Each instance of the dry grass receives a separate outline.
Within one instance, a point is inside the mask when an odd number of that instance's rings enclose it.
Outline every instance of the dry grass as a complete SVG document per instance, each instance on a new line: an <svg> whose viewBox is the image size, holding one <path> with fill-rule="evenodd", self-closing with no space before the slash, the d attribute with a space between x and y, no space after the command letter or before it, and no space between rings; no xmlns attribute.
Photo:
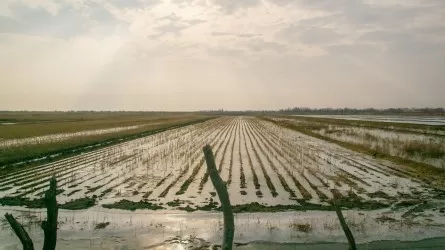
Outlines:
<svg viewBox="0 0 445 250"><path fill-rule="evenodd" d="M163 113L107 112L60 112L54 113L48 112L8 112L6 113L0 113L0 122L4 122L17 123L12 125L4 125L0 126L0 138L5 139L13 139L30 137L61 133L72 133L82 131L120 127L149 124L152 123L168 123L195 119L204 116L190 113Z"/></svg>
<svg viewBox="0 0 445 250"><path fill-rule="evenodd" d="M67 114L63 113L55 115L53 114L45 115L44 118L54 120L28 120L31 118L22 118L21 123L12 125L0 125L0 138L8 139L17 138L23 138L31 136L39 136L47 134L79 132L87 130L147 124L146 126L142 126L134 129L110 133L71 137L65 140L55 141L51 141L43 143L2 148L0 151L0 165L7 165L15 162L38 158L72 149L127 137L140 134L147 132L170 127L176 125L184 124L205 119L211 117L192 114L171 114L153 115L149 113L145 115L137 113L139 115L116 112L106 115L109 113L95 113L82 118L81 114ZM13 112L18 118L20 113ZM0 118L2 117L2 113L0 113ZM33 116L26 113L27 116Z"/></svg>
<svg viewBox="0 0 445 250"><path fill-rule="evenodd" d="M412 142L408 142L403 145L404 152L409 156L413 156L417 155L424 158L428 158L439 159L445 157L445 150L441 144L433 143L423 143L416 141L410 141Z"/></svg>
<svg viewBox="0 0 445 250"><path fill-rule="evenodd" d="M308 223L299 223L298 221L294 221L290 223L289 228L293 228L291 229L301 232L308 233L312 231L312 226Z"/></svg>

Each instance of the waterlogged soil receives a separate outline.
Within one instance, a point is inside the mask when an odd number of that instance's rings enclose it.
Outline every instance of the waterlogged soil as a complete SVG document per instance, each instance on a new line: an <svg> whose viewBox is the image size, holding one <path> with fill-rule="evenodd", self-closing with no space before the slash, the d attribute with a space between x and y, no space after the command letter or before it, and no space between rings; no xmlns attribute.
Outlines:
<svg viewBox="0 0 445 250"><path fill-rule="evenodd" d="M133 211L137 209L144 209L153 210L164 209L162 206L146 201L132 202L134 201L125 200L121 200L121 201L111 204L103 204L102 206L105 208L112 208L129 210Z"/></svg>
<svg viewBox="0 0 445 250"><path fill-rule="evenodd" d="M0 199L0 205L5 206L23 206L29 208L45 208L44 198L31 199L24 197L4 197ZM63 204L59 204L59 208L63 209L72 210L77 210L86 209L94 206L96 202L96 198L90 197L78 198L80 199L71 200Z"/></svg>
<svg viewBox="0 0 445 250"><path fill-rule="evenodd" d="M331 200L322 204L311 203L304 200L296 200L296 204L288 205L271 205L261 204L257 202L236 205L232 206L233 213L269 212L300 211L314 210L323 211L335 211L337 205L342 208L351 209L374 210L388 207L391 205L374 201L366 201L357 196L349 196L335 200ZM165 203L156 204L156 200L143 200L138 202L134 202L126 200L121 200L111 204L103 204L102 207L107 208L115 208L134 211L138 209L147 210L170 209L174 208L188 212L203 211L222 211L220 204L218 202L211 200L203 205L194 206L193 202L187 201L176 200ZM422 203L425 201L410 201L405 204L401 203L397 204L398 207L412 205L417 205Z"/></svg>
<svg viewBox="0 0 445 250"><path fill-rule="evenodd" d="M224 117L167 131L93 151L55 162L12 171L0 177L0 205L42 208L42 198L50 177L56 173L60 193L57 198L64 209L85 209L90 207L126 210L163 210L174 209L184 211L219 211L218 197L208 176L202 150L204 144L210 144L214 150L216 164L222 178L226 183L235 212L263 212L319 210L332 212L334 203L348 209L374 210L392 206L404 201L437 199L444 191L432 187L416 173L399 165L352 151L331 143L296 132L257 118L256 117Z"/></svg>

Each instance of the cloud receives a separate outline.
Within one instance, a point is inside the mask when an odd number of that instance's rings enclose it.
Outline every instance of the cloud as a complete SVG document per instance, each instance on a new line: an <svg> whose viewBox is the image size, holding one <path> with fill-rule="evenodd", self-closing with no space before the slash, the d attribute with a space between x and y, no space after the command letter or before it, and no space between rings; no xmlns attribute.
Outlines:
<svg viewBox="0 0 445 250"><path fill-rule="evenodd" d="M0 33L21 33L33 35L64 37L68 37L75 36L84 32L89 28L85 26L85 18L75 14L73 10L68 7L65 7L59 10L55 16L48 12L42 8L33 8L23 4L17 3L10 6L10 8L15 18L1 17L0 26Z"/></svg>
<svg viewBox="0 0 445 250"><path fill-rule="evenodd" d="M115 6L119 8L126 8L133 9L151 7L159 4L163 1L159 0L106 0L110 3Z"/></svg>
<svg viewBox="0 0 445 250"><path fill-rule="evenodd" d="M180 25L184 25L188 27L189 27L203 23L207 22L206 20L198 18L194 18L188 19L181 17L178 16L174 13L172 13L172 14L160 17L155 20L162 22L163 21L167 21L168 23Z"/></svg>
<svg viewBox="0 0 445 250"><path fill-rule="evenodd" d="M244 108L279 108L296 105L320 107L327 106L341 106L366 107L444 105L445 79L442 67L445 63L445 23L443 12L445 1L325 0L123 0L0 0L0 80L5 93L12 97L0 97L0 106L6 108L21 108L114 109L154 109L165 106L169 109ZM34 96L27 90L39 86L39 97Z"/></svg>
<svg viewBox="0 0 445 250"><path fill-rule="evenodd" d="M242 9L246 9L258 6L262 2L258 0L241 0L243 1L237 0L210 0L210 2L219 7L225 12L223 13L232 14Z"/></svg>
<svg viewBox="0 0 445 250"><path fill-rule="evenodd" d="M357 28L405 28L417 18L423 16L432 14L439 9L445 7L445 3L442 1L427 0L423 1L377 1L361 0L357 1L341 0L334 1L326 0L297 0L295 2L298 7L313 9L324 11L331 14L327 19L320 18L319 21L330 21L340 25L346 25Z"/></svg>
<svg viewBox="0 0 445 250"><path fill-rule="evenodd" d="M46 7L38 6L34 7L18 2L8 6L12 13L12 17L4 17L0 16L0 33L13 33L43 36L48 36L62 38L70 38L88 33L92 31L103 31L112 32L118 26L124 24L118 20L102 5L92 2L85 2L82 9L77 9L73 6L68 4L61 4L59 9L51 14Z"/></svg>
<svg viewBox="0 0 445 250"><path fill-rule="evenodd" d="M256 38L258 39L253 39L248 41L247 47L251 50L255 52L269 51L274 52L283 53L288 49L286 45L280 43L268 41L262 40L264 39L260 39Z"/></svg>
<svg viewBox="0 0 445 250"><path fill-rule="evenodd" d="M167 24L161 25L155 28L160 34L158 35L164 35L169 33L172 34L179 36L182 30L188 27L189 26L183 25L179 25L171 23Z"/></svg>
<svg viewBox="0 0 445 250"><path fill-rule="evenodd" d="M184 20L182 21L186 23L190 25L188 26L193 26L199 24L207 22L206 20L202 19L192 19L188 20Z"/></svg>
<svg viewBox="0 0 445 250"><path fill-rule="evenodd" d="M377 45L367 44L344 44L340 45L331 45L327 47L327 50L334 55L346 55L350 56L363 57L372 56L378 54L382 52L383 48Z"/></svg>
<svg viewBox="0 0 445 250"><path fill-rule="evenodd" d="M245 55L245 51L241 49L233 49L221 47L216 47L218 48L211 48L207 49L207 52L212 55L216 56L231 57L241 57Z"/></svg>
<svg viewBox="0 0 445 250"><path fill-rule="evenodd" d="M243 38L249 38L261 35L259 34L241 33L236 33L224 32L212 31L211 34L213 36L231 36Z"/></svg>
<svg viewBox="0 0 445 250"><path fill-rule="evenodd" d="M179 17L174 13L172 13L172 14L158 18L158 20L167 20L171 22L178 22L182 20L183 19Z"/></svg>
<svg viewBox="0 0 445 250"><path fill-rule="evenodd" d="M173 13L172 14L160 17L155 19L153 23L158 24L158 25L154 27L154 29L157 33L150 36L154 38L168 34L172 34L176 36L180 36L182 31L183 30L206 22L205 20L197 18L189 19L185 19L176 15L177 14Z"/></svg>
<svg viewBox="0 0 445 250"><path fill-rule="evenodd" d="M332 29L326 28L319 28L313 27L315 28L310 28L301 33L300 37L300 41L307 44L330 44L334 43L342 38L343 36Z"/></svg>

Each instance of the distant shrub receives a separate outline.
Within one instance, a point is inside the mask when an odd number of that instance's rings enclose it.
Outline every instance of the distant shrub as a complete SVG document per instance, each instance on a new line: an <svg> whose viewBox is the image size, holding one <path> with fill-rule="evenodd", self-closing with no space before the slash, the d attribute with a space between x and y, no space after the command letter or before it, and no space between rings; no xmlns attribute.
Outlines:
<svg viewBox="0 0 445 250"><path fill-rule="evenodd" d="M439 144L428 144L420 142L414 141L410 141L412 142L407 142L403 147L404 152L409 156L413 156L417 155L426 158L435 158L435 159L444 157L445 156L445 152L441 145Z"/></svg>

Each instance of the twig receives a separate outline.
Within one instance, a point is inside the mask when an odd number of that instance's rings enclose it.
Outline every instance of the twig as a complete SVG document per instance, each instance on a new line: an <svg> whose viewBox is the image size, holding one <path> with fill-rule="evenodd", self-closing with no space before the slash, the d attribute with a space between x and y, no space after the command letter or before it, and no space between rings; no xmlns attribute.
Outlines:
<svg viewBox="0 0 445 250"><path fill-rule="evenodd" d="M218 173L215 162L213 153L211 147L207 144L203 149L210 178L218 194L222 206L224 217L224 236L222 246L222 250L231 250L232 248L235 228L234 223L234 219L231 205L228 193L225 184L222 180Z"/></svg>

